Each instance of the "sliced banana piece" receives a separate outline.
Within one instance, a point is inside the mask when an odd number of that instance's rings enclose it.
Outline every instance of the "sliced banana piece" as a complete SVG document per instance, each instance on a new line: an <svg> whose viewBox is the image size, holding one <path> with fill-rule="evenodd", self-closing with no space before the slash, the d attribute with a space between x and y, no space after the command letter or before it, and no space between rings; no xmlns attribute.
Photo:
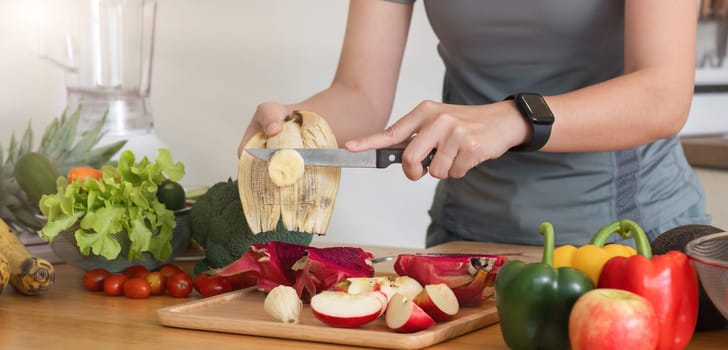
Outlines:
<svg viewBox="0 0 728 350"><path fill-rule="evenodd" d="M295 149L282 149L282 150L275 152L271 157L268 163L268 175L273 183L280 187L293 185L303 176L305 168L303 157Z"/></svg>

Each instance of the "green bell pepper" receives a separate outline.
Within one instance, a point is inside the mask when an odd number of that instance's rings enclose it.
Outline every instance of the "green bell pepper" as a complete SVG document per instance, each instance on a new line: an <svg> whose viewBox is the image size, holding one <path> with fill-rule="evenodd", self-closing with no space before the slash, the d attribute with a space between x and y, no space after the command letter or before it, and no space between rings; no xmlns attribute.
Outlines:
<svg viewBox="0 0 728 350"><path fill-rule="evenodd" d="M540 225L540 232L545 240L542 262L526 264L522 261L514 260L508 262L500 268L495 281L497 311L499 316L502 336L509 347L514 350L541 349L569 349L568 324L569 314L576 300L584 293L595 288L593 283L582 271L569 267L553 268L554 230L550 223L545 222Z"/></svg>

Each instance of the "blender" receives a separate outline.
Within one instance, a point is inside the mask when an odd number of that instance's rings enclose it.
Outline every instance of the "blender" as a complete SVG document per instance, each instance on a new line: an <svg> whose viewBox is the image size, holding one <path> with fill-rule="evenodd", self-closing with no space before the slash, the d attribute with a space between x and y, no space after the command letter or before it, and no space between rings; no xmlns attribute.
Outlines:
<svg viewBox="0 0 728 350"><path fill-rule="evenodd" d="M160 143L154 134L154 125L149 97L153 54L156 10L156 0L69 0L67 4L68 30L61 33L46 45L41 45L40 57L64 70L67 95L67 110L73 111L80 107L79 134L106 115L106 121L103 127L104 135L100 143L112 142L116 139L127 139L127 148L150 146Z"/></svg>

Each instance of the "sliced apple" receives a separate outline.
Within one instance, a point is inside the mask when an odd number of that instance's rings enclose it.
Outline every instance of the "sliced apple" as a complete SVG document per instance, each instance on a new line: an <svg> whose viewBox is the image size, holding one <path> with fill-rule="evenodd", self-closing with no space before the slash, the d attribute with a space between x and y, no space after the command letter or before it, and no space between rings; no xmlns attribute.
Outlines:
<svg viewBox="0 0 728 350"><path fill-rule="evenodd" d="M380 312L380 316L385 313L388 303L389 299L385 293L379 290L371 292L368 293L376 297L380 301L382 308Z"/></svg>
<svg viewBox="0 0 728 350"><path fill-rule="evenodd" d="M385 293L390 300L396 293L402 294L412 300L424 287L416 280L408 276L398 276L396 277L389 277L380 283L380 290Z"/></svg>
<svg viewBox="0 0 728 350"><path fill-rule="evenodd" d="M419 294L415 297L413 301L437 322L449 320L459 312L459 303L455 294L449 286L443 282L439 284L435 284L425 285Z"/></svg>
<svg viewBox="0 0 728 350"><path fill-rule="evenodd" d="M350 277L343 280L336 284L332 289L333 290L346 292L352 294L366 293L380 290L380 284L385 281L388 277L379 276L377 277Z"/></svg>
<svg viewBox="0 0 728 350"><path fill-rule="evenodd" d="M310 305L313 315L321 321L333 327L348 328L355 328L366 324L378 318L382 312L383 304L381 298L372 293L351 294L346 292L329 290L318 293L311 298Z"/></svg>
<svg viewBox="0 0 728 350"><path fill-rule="evenodd" d="M353 294L366 293L376 291L381 291L386 295L388 301L396 293L403 294L409 298L414 298L423 288L421 284L413 278L406 276L378 276L374 277L354 277L343 280L334 287L333 290L344 291Z"/></svg>
<svg viewBox="0 0 728 350"><path fill-rule="evenodd" d="M403 333L408 333L420 331L428 328L435 323L434 319L408 297L402 294L396 293L389 300L385 316L385 320L387 327L395 331Z"/></svg>

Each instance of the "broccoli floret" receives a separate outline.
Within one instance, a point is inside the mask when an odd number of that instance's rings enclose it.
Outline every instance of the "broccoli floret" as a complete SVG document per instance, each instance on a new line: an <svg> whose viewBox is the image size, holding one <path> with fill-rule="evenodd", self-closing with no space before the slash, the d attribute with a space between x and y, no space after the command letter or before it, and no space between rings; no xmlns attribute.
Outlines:
<svg viewBox="0 0 728 350"><path fill-rule="evenodd" d="M190 211L190 223L191 237L194 241L205 249L205 259L201 260L195 267L195 272L226 266L242 256L247 250L251 244L263 243L274 240L303 245L309 245L312 240L312 234L286 230L280 221L275 231L264 232L254 235L250 230L244 215L238 191L237 180L229 180L219 182L210 187L206 194L199 198L192 207Z"/></svg>

